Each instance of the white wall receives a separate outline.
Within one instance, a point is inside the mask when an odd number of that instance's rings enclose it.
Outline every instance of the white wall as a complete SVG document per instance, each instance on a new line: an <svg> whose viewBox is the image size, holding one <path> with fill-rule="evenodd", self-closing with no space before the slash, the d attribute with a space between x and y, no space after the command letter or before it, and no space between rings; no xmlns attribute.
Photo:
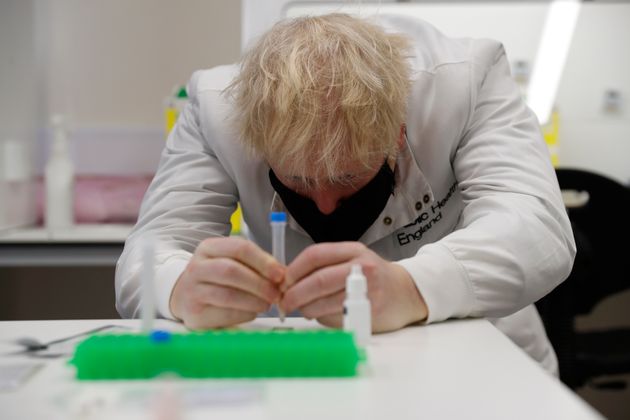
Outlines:
<svg viewBox="0 0 630 420"><path fill-rule="evenodd" d="M195 69L237 61L241 48L283 16L305 13L304 6L317 6L320 11L340 8L328 2L301 2L286 0L192 0L177 2L166 0L1 0L0 5L0 91L0 141L10 135L30 140L49 113L60 112L68 114L73 125L74 154L79 173L122 173L149 172L154 168L162 145L163 101L175 84L184 83ZM560 164L591 168L630 183L630 120L628 104L630 93L630 51L622 40L630 39L630 3L586 2L583 7L557 100L562 117ZM544 19L546 2L393 3L383 0L375 5L383 12L390 7L409 8L450 35L494 37L503 41L512 60L533 61ZM603 112L602 99L605 89L615 89L622 93L622 109L615 113ZM41 168L46 152L45 144L40 144L37 166ZM365 1L357 6L366 9L375 4Z"/></svg>
<svg viewBox="0 0 630 420"><path fill-rule="evenodd" d="M559 87L557 102L562 115L560 160L562 164L586 168L604 173L630 185L630 2L623 3L584 3L567 61L567 67ZM617 90L621 95L621 106L619 110L611 112L604 109L604 92L608 89Z"/></svg>
<svg viewBox="0 0 630 420"><path fill-rule="evenodd" d="M51 114L63 113L68 115L72 125L73 156L79 173L147 173L155 169L163 143L163 102L176 84L185 84L194 70L237 61L240 53L240 2L232 0L189 0L183 1L161 0L45 0L50 3L48 45L49 49L48 96L48 109ZM38 166L42 167L46 147L42 144Z"/></svg>
<svg viewBox="0 0 630 420"><path fill-rule="evenodd" d="M240 41L240 3L232 0L189 0L183 1L161 0L50 0L51 4L50 73L50 110L55 111L71 111L77 125L109 125L162 126L162 101L176 83L185 83L194 70L238 60Z"/></svg>
<svg viewBox="0 0 630 420"><path fill-rule="evenodd" d="M39 104L44 93L39 90L42 76L39 70L39 58L37 54L38 22L36 2L27 0L2 0L0 6L0 142L11 138L16 139L21 139L28 142L34 139L36 123L35 119L39 118Z"/></svg>
<svg viewBox="0 0 630 420"><path fill-rule="evenodd" d="M241 19L241 49L244 51L251 43L254 40L272 26L283 14L283 9L285 4L289 3L289 0L241 0L242 4Z"/></svg>
<svg viewBox="0 0 630 420"><path fill-rule="evenodd" d="M38 131L45 116L46 93L43 85L45 78L45 69L43 65L45 53L41 40L47 27L44 18L45 4L34 0L1 0L0 5L0 229L13 226L28 224L35 220L33 169L31 165L31 158Z"/></svg>
<svg viewBox="0 0 630 420"><path fill-rule="evenodd" d="M630 185L630 58L630 2L584 2L556 99L561 118L560 146L559 153L560 166L573 166L595 170ZM535 1L493 2L408 2L393 4L333 2L324 4L317 2L285 1L284 14L288 16L343 11L366 15L376 13L400 13L417 16L433 24L450 36L490 37L502 41L512 62L523 60L533 66L548 3ZM614 112L606 112L603 107L604 92L607 88L621 92L622 107Z"/></svg>
<svg viewBox="0 0 630 420"><path fill-rule="evenodd" d="M26 172L41 175L48 151L50 115L64 113L70 124L71 152L77 174L135 175L151 173L155 170L164 141L164 100L177 84L185 84L194 70L237 61L240 54L240 0L187 0L181 2L166 0L0 0L0 229L34 220L35 183L21 181ZM30 159L17 159L24 154L31 155L31 168L24 168ZM13 139L9 147L4 147L8 139Z"/></svg>
<svg viewBox="0 0 630 420"><path fill-rule="evenodd" d="M241 0L242 5L241 34L241 47L244 51L259 36L267 30L276 22L283 17L287 15L288 9L296 6L300 7L302 2L290 0ZM306 2L308 7L314 3L319 3L318 7L328 8L330 1L326 0L313 0ZM392 3L397 0L379 0L378 3ZM362 0L346 0L350 2L354 1L360 3Z"/></svg>

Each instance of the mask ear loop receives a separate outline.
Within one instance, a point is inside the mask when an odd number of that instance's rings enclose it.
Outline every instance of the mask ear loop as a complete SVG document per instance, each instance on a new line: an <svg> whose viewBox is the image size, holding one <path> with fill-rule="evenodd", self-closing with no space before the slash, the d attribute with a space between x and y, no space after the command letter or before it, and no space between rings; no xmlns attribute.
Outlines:
<svg viewBox="0 0 630 420"><path fill-rule="evenodd" d="M408 146L408 139L407 128L406 123L402 123L401 128L400 138L399 143L399 149L402 149L404 143L405 144Z"/></svg>
<svg viewBox="0 0 630 420"><path fill-rule="evenodd" d="M396 143L397 145L397 152L396 156L386 156L386 160L390 163L394 163L394 165L396 161L398 156L402 150L405 144L406 145L408 146L407 133L407 127L405 123L402 123L400 127L399 137ZM390 159L393 159L393 162L390 161Z"/></svg>
<svg viewBox="0 0 630 420"><path fill-rule="evenodd" d="M278 194L276 190L272 187L273 191L273 194L271 202L269 211L272 212L288 212L285 205L281 198Z"/></svg>
<svg viewBox="0 0 630 420"><path fill-rule="evenodd" d="M422 168L421 167L415 155L412 151L411 144L410 146L409 141L407 133L407 127L405 123L404 128L404 139L407 150L411 156L412 159L415 164L418 168Z"/></svg>
<svg viewBox="0 0 630 420"><path fill-rule="evenodd" d="M272 212L283 211L280 209L278 209L279 205L278 204L281 200L278 195L276 191L274 189L274 194L273 194L271 203L269 211Z"/></svg>
<svg viewBox="0 0 630 420"><path fill-rule="evenodd" d="M395 195L396 190L400 184L400 176L397 163L398 158L403 151L403 148L406 147L409 151L410 149L408 138L407 129L406 123L401 123L400 136L398 142L398 152L396 156L389 156L386 158L388 163L392 169L394 176L394 187L393 194Z"/></svg>

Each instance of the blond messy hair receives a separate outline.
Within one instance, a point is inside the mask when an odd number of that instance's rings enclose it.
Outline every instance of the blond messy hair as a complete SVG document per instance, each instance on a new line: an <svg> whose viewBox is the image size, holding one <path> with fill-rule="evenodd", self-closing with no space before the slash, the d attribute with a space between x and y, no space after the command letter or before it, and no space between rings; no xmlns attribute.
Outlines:
<svg viewBox="0 0 630 420"><path fill-rule="evenodd" d="M297 177L334 181L349 161L358 162L366 168L373 167L376 159L383 159L396 153L401 125L404 121L410 84L410 70L405 58L410 42L400 35L387 33L375 24L344 14L330 14L321 16L290 19L278 23L259 40L243 57L239 74L225 91L233 97L236 108L235 122L247 150Z"/></svg>

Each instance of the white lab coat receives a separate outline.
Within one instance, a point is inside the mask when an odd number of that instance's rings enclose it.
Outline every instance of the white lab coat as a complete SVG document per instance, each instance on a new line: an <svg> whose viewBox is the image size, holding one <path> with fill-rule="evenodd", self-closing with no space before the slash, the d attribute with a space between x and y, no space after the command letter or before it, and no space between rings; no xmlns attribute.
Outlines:
<svg viewBox="0 0 630 420"><path fill-rule="evenodd" d="M486 317L547 370L557 372L557 362L533 302L544 296L569 275L575 253L575 243L554 172L535 116L524 103L511 76L503 47L493 40L449 39L426 23L401 17L381 17L379 21L388 30L405 33L413 39L413 83L407 113L407 143L398 157L395 169L396 187L381 215L359 240L373 250L407 269L428 305L428 323L463 317ZM252 240L268 251L272 248L268 214L271 209L283 210L283 204L270 185L266 162L246 156L228 119L236 110L222 92L239 69L234 65L195 72L188 86L190 100L169 137L154 179L144 199L138 223L128 238L116 269L117 309L123 317L139 317L141 256L140 241L146 231L157 236L155 273L159 315L172 319L168 301L174 285L200 241L208 237L229 235L229 218L240 200ZM287 261L291 260L313 241L289 215L286 243Z"/></svg>

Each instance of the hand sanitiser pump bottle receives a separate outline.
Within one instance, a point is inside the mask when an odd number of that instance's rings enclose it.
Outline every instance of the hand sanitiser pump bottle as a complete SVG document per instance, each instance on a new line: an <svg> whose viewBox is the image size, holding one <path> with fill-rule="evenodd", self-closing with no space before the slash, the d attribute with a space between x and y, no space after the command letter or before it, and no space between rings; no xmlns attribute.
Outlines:
<svg viewBox="0 0 630 420"><path fill-rule="evenodd" d="M52 123L54 132L53 136L53 140L45 170L45 223L47 228L52 230L68 228L74 224L74 168L69 155L69 150L65 122L62 116L57 115L52 118Z"/></svg>
<svg viewBox="0 0 630 420"><path fill-rule="evenodd" d="M367 296L367 280L363 273L360 265L356 264L351 266L351 271L349 275L346 279L346 298L344 302L343 330L354 333L356 344L361 347L365 347L369 342L371 335L371 310L370 303Z"/></svg>

